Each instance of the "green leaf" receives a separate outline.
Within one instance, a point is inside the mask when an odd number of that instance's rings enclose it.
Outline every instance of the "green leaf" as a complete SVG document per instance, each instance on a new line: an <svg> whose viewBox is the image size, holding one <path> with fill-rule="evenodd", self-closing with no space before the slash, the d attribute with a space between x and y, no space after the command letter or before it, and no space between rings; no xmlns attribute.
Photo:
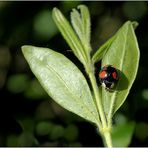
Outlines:
<svg viewBox="0 0 148 148"><path fill-rule="evenodd" d="M133 122L128 122L123 124L119 124L115 126L114 127L112 133L113 146L116 147L128 147L129 143L130 144L132 137L135 127L135 123Z"/></svg>
<svg viewBox="0 0 148 148"><path fill-rule="evenodd" d="M41 84L46 91L55 101L66 109L88 120L97 124L98 122L98 113L86 80L78 68L68 59L63 55L52 50L47 48L42 48L31 46L23 46L22 49L24 55L30 66L32 71L38 79Z"/></svg>
<svg viewBox="0 0 148 148"><path fill-rule="evenodd" d="M71 26L68 21L64 16L59 9L55 8L54 7L52 15L55 22L60 31L64 38L67 42L70 47L73 51L77 58L85 65L86 65L87 59L87 55L86 55L83 47L79 39Z"/></svg>
<svg viewBox="0 0 148 148"><path fill-rule="evenodd" d="M90 20L90 16L88 8L84 5L79 5L78 8L80 9L82 22L83 27L84 31L83 31L85 35L86 39L86 42L87 40L89 44L90 40L90 25L91 27Z"/></svg>
<svg viewBox="0 0 148 148"><path fill-rule="evenodd" d="M84 47L86 53L89 54L91 49L90 46L90 15L88 9L85 5L79 5L78 8L80 9L80 13L75 9L74 8L72 12L71 13L71 21L74 28Z"/></svg>
<svg viewBox="0 0 148 148"><path fill-rule="evenodd" d="M116 35L115 35L112 37L98 49L95 53L92 58L93 63L100 61L106 53L110 47L112 43L116 37Z"/></svg>
<svg viewBox="0 0 148 148"><path fill-rule="evenodd" d="M105 65L110 64L117 68L119 71L118 70L119 76L119 81L116 86L115 90L111 91L113 92L108 91L103 88L102 89L102 98L103 104L105 111L106 114L108 114L109 118L112 116L112 113L115 113L125 100L129 92L136 77L137 72L139 63L139 49L136 37L134 31L134 29L137 24L138 23L134 22L127 21L116 34L116 38L114 39L106 53L103 57L102 62L102 67Z"/></svg>
<svg viewBox="0 0 148 148"><path fill-rule="evenodd" d="M72 25L76 32L78 36L81 40L83 40L84 34L82 33L85 33L81 30L83 30L83 27L81 17L79 13L76 9L73 9L71 13L71 21Z"/></svg>

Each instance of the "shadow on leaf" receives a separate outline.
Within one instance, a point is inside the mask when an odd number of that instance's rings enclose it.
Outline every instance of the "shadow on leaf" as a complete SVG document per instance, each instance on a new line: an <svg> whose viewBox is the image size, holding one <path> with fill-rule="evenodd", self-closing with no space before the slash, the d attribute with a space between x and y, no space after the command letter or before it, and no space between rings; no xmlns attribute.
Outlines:
<svg viewBox="0 0 148 148"><path fill-rule="evenodd" d="M124 90L128 88L129 81L128 80L126 76L123 72L118 69L117 68L119 76L119 80L117 84L115 89L118 90Z"/></svg>

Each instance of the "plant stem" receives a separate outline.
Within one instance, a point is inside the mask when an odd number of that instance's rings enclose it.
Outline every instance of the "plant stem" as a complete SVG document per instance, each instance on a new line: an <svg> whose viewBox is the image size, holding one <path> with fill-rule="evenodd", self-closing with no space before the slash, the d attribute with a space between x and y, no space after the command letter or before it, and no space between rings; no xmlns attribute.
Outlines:
<svg viewBox="0 0 148 148"><path fill-rule="evenodd" d="M108 126L105 114L103 108L102 101L101 103L101 98L99 92L98 85L97 85L93 70L92 67L94 67L90 64L91 65L88 71L87 71L89 78L91 82L92 87L96 101L97 106L99 113L101 121L102 125L101 123L100 131L106 142L106 144L108 148L112 148L112 143L110 126Z"/></svg>
<svg viewBox="0 0 148 148"><path fill-rule="evenodd" d="M108 125L111 129L112 125L112 119L113 109L115 101L115 97L111 98L111 100L109 112L107 118Z"/></svg>
<svg viewBox="0 0 148 148"><path fill-rule="evenodd" d="M105 139L107 147L110 148L114 147L112 145L111 132L110 131L111 130L107 131L103 133L102 133Z"/></svg>
<svg viewBox="0 0 148 148"><path fill-rule="evenodd" d="M89 77L91 82L95 97L96 101L100 116L102 124L103 125L106 127L107 125L105 116L102 105L101 99L98 92L98 89L94 75L92 71L89 72Z"/></svg>

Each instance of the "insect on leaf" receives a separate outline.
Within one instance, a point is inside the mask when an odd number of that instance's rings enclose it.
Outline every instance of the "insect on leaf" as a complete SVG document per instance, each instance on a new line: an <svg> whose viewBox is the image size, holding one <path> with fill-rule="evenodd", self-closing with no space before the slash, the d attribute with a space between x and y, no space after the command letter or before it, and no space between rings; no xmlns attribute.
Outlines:
<svg viewBox="0 0 148 148"><path fill-rule="evenodd" d="M116 86L115 90L114 90L111 92L108 91L103 88L102 89L102 99L104 107L106 114L108 114L116 112L118 109L123 103L127 97L128 94L136 77L137 72L139 63L139 49L136 37L134 31L135 26L137 26L137 24L138 23L134 22L127 21L119 30L116 34L116 38L114 39L106 53L103 57L102 62L102 67L105 65L110 64L117 68L119 75L119 80Z"/></svg>

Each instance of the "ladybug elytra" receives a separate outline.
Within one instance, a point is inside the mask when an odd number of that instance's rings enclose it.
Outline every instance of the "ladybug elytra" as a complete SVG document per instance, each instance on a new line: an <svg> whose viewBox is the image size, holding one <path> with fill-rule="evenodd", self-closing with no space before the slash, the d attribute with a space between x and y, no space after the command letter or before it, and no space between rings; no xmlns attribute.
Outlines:
<svg viewBox="0 0 148 148"><path fill-rule="evenodd" d="M116 82L117 84L118 78L118 73L116 68L111 65L106 65L100 70L99 75L99 79L101 83L107 90L111 90L115 85Z"/></svg>

